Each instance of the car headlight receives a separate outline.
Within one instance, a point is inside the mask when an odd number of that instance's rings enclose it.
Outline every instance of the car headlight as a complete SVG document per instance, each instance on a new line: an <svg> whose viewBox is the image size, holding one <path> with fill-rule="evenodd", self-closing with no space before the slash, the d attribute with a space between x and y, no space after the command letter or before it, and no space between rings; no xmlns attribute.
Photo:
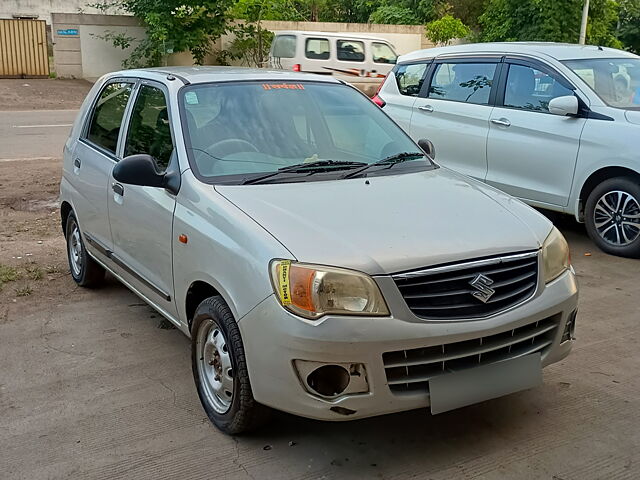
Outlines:
<svg viewBox="0 0 640 480"><path fill-rule="evenodd" d="M542 251L545 283L549 283L560 275L570 267L570 258L569 247L564 237L556 227L554 227L544 242Z"/></svg>
<svg viewBox="0 0 640 480"><path fill-rule="evenodd" d="M377 285L371 277L365 274L345 269L299 263L286 260L273 260L270 267L273 286L277 296L283 306L292 312L306 318L315 319L327 314L348 315L387 316L389 312L385 301Z"/></svg>

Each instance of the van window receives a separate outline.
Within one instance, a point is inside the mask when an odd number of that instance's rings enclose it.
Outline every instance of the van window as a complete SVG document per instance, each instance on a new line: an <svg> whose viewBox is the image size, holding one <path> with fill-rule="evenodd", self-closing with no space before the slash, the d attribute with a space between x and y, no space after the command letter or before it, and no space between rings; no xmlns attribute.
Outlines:
<svg viewBox="0 0 640 480"><path fill-rule="evenodd" d="M443 99L478 104L488 104L489 96L496 68L496 63L468 63L446 63L438 64L432 80L428 95L429 98Z"/></svg>
<svg viewBox="0 0 640 480"><path fill-rule="evenodd" d="M306 58L320 60L325 60L329 59L330 55L330 50L329 41L324 38L307 38L305 46L305 54Z"/></svg>
<svg viewBox="0 0 640 480"><path fill-rule="evenodd" d="M337 40L337 56L338 60L356 62L364 62L365 58L364 49L364 43L360 41Z"/></svg>
<svg viewBox="0 0 640 480"><path fill-rule="evenodd" d="M111 83L103 89L93 111L87 135L87 139L96 145L101 147L115 154L120 130L125 109L131 94L132 87L132 83Z"/></svg>
<svg viewBox="0 0 640 480"><path fill-rule="evenodd" d="M413 96L417 96L421 89L425 77L425 73L428 65L423 63L419 64L403 64L398 66L395 70L395 76L399 91L402 95Z"/></svg>
<svg viewBox="0 0 640 480"><path fill-rule="evenodd" d="M372 42L372 55L374 63L395 64L396 62L397 56L388 44L377 42Z"/></svg>
<svg viewBox="0 0 640 480"><path fill-rule="evenodd" d="M296 37L292 35L279 35L274 38L272 49L272 56L282 58L292 58L295 56L296 44Z"/></svg>

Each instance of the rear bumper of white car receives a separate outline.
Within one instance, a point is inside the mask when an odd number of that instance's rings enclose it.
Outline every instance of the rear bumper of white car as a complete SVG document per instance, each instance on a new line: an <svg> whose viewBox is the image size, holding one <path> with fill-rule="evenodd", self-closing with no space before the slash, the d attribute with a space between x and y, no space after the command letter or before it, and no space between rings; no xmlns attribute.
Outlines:
<svg viewBox="0 0 640 480"><path fill-rule="evenodd" d="M421 383L403 384L404 367L393 367L404 358L433 358L443 344L447 352L456 351L456 360L472 365L484 355L483 364L491 361L490 351L479 356L471 352L487 349L478 346L494 345L502 349L493 351L496 359L508 357L511 351L525 352L539 347L543 367L560 360L569 354L573 340L562 340L568 320L574 317L577 306L578 290L573 271L568 271L543 288L542 293L516 308L485 319L460 321L435 322L373 317L326 317L317 324L307 323L284 309L273 295L264 300L239 321L254 397L258 402L283 411L310 418L340 421L429 407L428 379ZM324 364L339 365L350 371L349 384L342 395L329 398L314 393L307 380L311 371ZM435 364L412 370L427 379ZM522 339L510 348L510 337ZM544 331L536 337L530 338L531 332ZM471 354L464 355L466 348Z"/></svg>

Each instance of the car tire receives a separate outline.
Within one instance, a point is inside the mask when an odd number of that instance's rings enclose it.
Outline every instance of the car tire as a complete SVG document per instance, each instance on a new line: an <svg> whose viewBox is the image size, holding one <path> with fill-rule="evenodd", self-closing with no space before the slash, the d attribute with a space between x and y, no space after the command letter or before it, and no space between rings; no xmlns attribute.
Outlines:
<svg viewBox="0 0 640 480"><path fill-rule="evenodd" d="M72 278L77 284L83 287L90 288L98 286L104 281L105 269L95 261L88 253L84 245L81 231L76 218L72 211L68 216L66 223L65 232L69 265Z"/></svg>
<svg viewBox="0 0 640 480"><path fill-rule="evenodd" d="M623 257L640 258L640 183L636 180L626 177L616 177L604 181L595 187L588 197L585 208L585 222L589 236L600 249L607 253Z"/></svg>
<svg viewBox="0 0 640 480"><path fill-rule="evenodd" d="M198 306L195 313L191 332L192 340L192 370L199 397L207 416L216 427L225 433L233 435L257 429L269 419L271 409L256 402L253 396L247 368L243 344L239 328L230 309L221 297L214 296L206 299Z"/></svg>

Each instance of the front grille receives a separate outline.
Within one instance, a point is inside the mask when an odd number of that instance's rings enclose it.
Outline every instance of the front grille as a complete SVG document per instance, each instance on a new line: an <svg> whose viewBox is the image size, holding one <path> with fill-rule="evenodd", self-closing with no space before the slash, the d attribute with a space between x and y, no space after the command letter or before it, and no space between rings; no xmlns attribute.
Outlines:
<svg viewBox="0 0 640 480"><path fill-rule="evenodd" d="M537 352L544 354L553 342L558 324L559 314L534 323L496 334L470 340L415 349L383 353L383 361L388 385L393 392L403 392L420 390L428 392L428 381L436 376L465 369L484 364L493 363Z"/></svg>
<svg viewBox="0 0 640 480"><path fill-rule="evenodd" d="M529 253L483 259L394 275L393 277L410 310L418 317L437 320L462 319L484 317L504 310L529 298L536 291L538 266L537 251ZM493 282L489 285L495 292L486 303L473 296L478 290L470 284L481 273Z"/></svg>

